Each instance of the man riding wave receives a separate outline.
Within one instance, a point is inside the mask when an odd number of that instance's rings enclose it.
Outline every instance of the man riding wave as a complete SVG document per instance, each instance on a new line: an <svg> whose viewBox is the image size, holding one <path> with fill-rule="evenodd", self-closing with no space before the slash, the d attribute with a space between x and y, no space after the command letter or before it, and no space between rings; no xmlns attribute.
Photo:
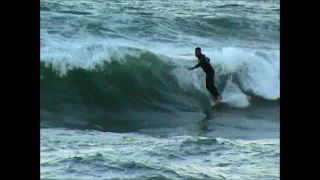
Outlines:
<svg viewBox="0 0 320 180"><path fill-rule="evenodd" d="M197 69L195 68L201 67L206 74L206 87L209 92L214 96L215 100L215 102L219 102L223 99L222 98L216 87L214 83L215 70L214 69L210 64L210 59L203 54L201 52L201 48L199 47L198 46L195 50L195 55L198 59L198 64L193 67L187 68L190 70Z"/></svg>

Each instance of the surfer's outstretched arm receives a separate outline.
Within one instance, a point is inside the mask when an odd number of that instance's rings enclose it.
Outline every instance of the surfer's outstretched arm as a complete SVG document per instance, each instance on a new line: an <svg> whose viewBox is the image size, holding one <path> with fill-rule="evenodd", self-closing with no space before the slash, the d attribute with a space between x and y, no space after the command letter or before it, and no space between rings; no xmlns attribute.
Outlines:
<svg viewBox="0 0 320 180"><path fill-rule="evenodd" d="M194 67L188 68L192 70L197 68L200 67L201 63L200 61L198 64L197 63Z"/></svg>
<svg viewBox="0 0 320 180"><path fill-rule="evenodd" d="M199 67L204 63L200 61L200 62L193 67L187 68L190 70L191 70L195 69Z"/></svg>
<svg viewBox="0 0 320 180"><path fill-rule="evenodd" d="M198 60L198 63L193 67L187 69L191 70L196 69L196 68L206 66L207 61L206 60L205 58L204 60L205 56L201 56Z"/></svg>

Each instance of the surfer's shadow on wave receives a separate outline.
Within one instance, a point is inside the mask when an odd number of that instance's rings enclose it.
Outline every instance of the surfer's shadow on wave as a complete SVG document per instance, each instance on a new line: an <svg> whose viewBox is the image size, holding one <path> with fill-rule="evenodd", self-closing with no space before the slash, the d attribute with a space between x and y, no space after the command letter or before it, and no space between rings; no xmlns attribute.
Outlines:
<svg viewBox="0 0 320 180"><path fill-rule="evenodd" d="M214 131L215 129L213 125L213 122L217 120L221 117L221 114L217 113L219 112L214 113L212 112L208 113L209 112L205 113L203 118L198 121L198 126L202 132L207 132Z"/></svg>

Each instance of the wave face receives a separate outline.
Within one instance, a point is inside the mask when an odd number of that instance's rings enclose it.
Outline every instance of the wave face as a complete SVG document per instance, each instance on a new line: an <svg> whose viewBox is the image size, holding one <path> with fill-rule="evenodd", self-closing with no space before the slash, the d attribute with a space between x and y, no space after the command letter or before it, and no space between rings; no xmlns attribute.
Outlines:
<svg viewBox="0 0 320 180"><path fill-rule="evenodd" d="M105 129L120 129L124 130L138 128L146 125L151 126L156 126L165 124L172 125L172 120L179 117L188 112L201 112L201 110L210 108L210 98L204 84L204 74L201 69L191 72L186 70L186 67L194 65L195 61L186 60L184 56L172 57L162 54L157 54L141 49L125 47L110 47L102 45L98 46L91 46L74 49L63 57L62 53L57 57L51 48L47 53L46 60L40 61L40 81L41 119L63 125L68 124L90 127L97 127ZM263 52L245 52L235 48L225 48L220 51L210 52L212 58L218 60L213 64L217 72L217 86L228 101L229 107L240 108L264 104L267 105L267 101L273 101L279 99L279 88L275 82L279 81L278 76L269 76L269 81L265 77L265 73L278 70L264 58L271 57L275 54L263 54ZM101 50L109 56L98 63L86 63L86 58L80 61L82 55ZM223 54L230 54L255 57L253 61L235 61L236 65L224 58ZM251 102L244 98L247 94L254 98ZM237 81L238 86L230 82ZM72 58L68 59L69 54L73 54ZM63 61L59 61L62 57Z"/></svg>

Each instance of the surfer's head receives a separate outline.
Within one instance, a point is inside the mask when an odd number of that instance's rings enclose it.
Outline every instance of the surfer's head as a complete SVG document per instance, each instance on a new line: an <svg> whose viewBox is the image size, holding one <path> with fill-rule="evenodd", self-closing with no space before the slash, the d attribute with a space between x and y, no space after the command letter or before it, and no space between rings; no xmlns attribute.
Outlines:
<svg viewBox="0 0 320 180"><path fill-rule="evenodd" d="M198 57L201 55L201 48L200 47L196 47L195 50L195 56Z"/></svg>

